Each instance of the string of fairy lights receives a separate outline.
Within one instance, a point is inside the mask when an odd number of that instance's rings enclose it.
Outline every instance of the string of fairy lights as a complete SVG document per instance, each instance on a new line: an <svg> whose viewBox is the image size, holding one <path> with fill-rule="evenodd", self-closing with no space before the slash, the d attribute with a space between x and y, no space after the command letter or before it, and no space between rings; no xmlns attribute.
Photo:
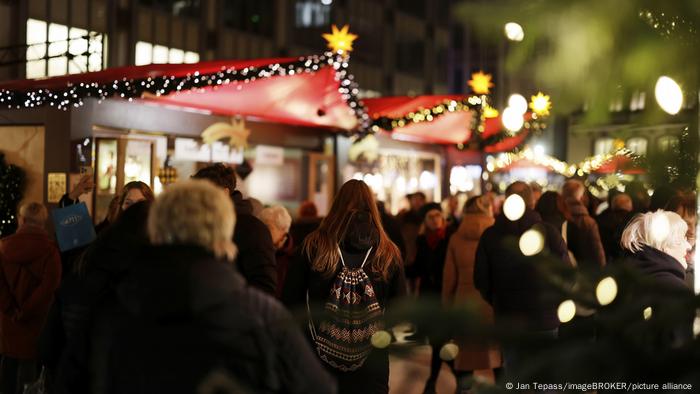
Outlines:
<svg viewBox="0 0 700 394"><path fill-rule="evenodd" d="M130 100L137 99L149 94L159 96L185 91L203 91L207 88L214 88L230 84L238 84L238 89L242 89L245 84L261 79L305 73L314 73L325 67L334 67L335 77L339 82L339 92L353 113L361 123L360 128L365 129L369 127L370 119L357 96L359 90L354 78L348 71L348 57L344 54L328 52L324 54L302 57L287 63L276 63L259 67L247 67L240 69L232 67L223 67L218 71L210 73L201 73L197 71L181 76L167 75L143 78L123 78L104 83L97 82L69 84L63 89L39 89L26 91L10 90L0 90L0 105L10 109L32 108L44 106L50 106L63 110L84 105L85 98L94 98L102 101L111 98L120 98Z"/></svg>
<svg viewBox="0 0 700 394"><path fill-rule="evenodd" d="M476 141L479 148L497 143L517 133L504 130L486 138L481 138L484 128L485 119L498 116L498 111L488 105L488 92L494 85L491 81L491 75L480 72L473 74L469 84L475 94L460 100L447 100L430 108L422 108L397 118L379 117L372 120L358 96L360 88L349 71L349 55L357 35L350 33L347 25L339 29L332 25L332 34L322 34L328 43L329 51L321 55L304 56L290 62L243 68L223 67L216 72L204 73L197 71L182 76L168 75L140 78L123 78L105 82L92 82L68 83L63 89L0 90L0 105L10 109L32 108L46 106L66 110L84 105L86 99L93 98L100 102L112 98L119 98L131 101L150 95L157 97L185 91L203 92L207 89L216 89L221 86L235 84L239 90L249 83L267 78L317 72L324 67L333 67L338 85L338 91L358 121L358 127L352 133L360 137L383 130L390 132L409 125L433 121L443 115L459 111L473 111L475 115L470 129L477 131L470 137ZM535 117L523 123L523 128L537 131L545 129L547 124ZM466 141L457 148L471 145Z"/></svg>
<svg viewBox="0 0 700 394"><path fill-rule="evenodd" d="M587 158L576 164L570 164L547 155L539 154L528 147L517 152L503 153L497 156L491 156L487 157L486 168L488 172L498 172L521 160L527 160L536 165L543 166L551 169L555 172L566 177L581 176L586 176L598 170L605 164L616 157L626 157L632 160L633 166L639 166L638 162L640 158L627 148L622 148L610 153L600 154Z"/></svg>

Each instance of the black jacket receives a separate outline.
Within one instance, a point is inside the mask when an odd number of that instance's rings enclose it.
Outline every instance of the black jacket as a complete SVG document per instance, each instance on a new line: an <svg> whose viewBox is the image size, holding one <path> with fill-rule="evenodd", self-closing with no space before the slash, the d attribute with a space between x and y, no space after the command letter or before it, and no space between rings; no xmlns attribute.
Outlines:
<svg viewBox="0 0 700 394"><path fill-rule="evenodd" d="M523 216L515 222L509 220L502 214L497 217L495 224L482 234L477 248L474 272L475 287L479 290L483 298L493 306L497 322L508 322L529 330L549 330L559 327L557 309L561 300L559 296L548 284L543 272L538 267L546 259L557 265L565 266L570 264L566 247L562 238L554 227L543 222L539 214L527 209ZM531 257L525 257L518 248L518 241L521 235L536 224L545 237L545 249L549 253L543 252Z"/></svg>
<svg viewBox="0 0 700 394"><path fill-rule="evenodd" d="M215 259L209 252L196 246L161 246L148 248L119 287L117 297L103 306L90 331L92 393L176 393L217 392L216 387L228 392L271 393L336 393L336 385L330 375L325 372L286 310L273 298L246 284L243 278L228 264Z"/></svg>
<svg viewBox="0 0 700 394"><path fill-rule="evenodd" d="M333 284L342 267L339 263L336 273L330 276L325 276L318 272L311 269L311 263L299 250L290 265L282 297L283 302L289 307L301 313L303 327L308 327L308 315L306 311L307 291L311 310L320 310L328 298ZM326 365L327 369L337 378L339 393L361 393L365 394L388 393L389 365L389 358L386 349L375 349L370 355L363 366L354 372L343 372ZM377 299L382 307L386 309L388 304L398 299L406 294L405 276L401 264L397 261L388 281L384 281L379 275L365 270L372 282ZM364 253L355 255L344 255L349 267L359 267L364 257ZM307 330L307 339L311 340Z"/></svg>
<svg viewBox="0 0 700 394"><path fill-rule="evenodd" d="M140 250L148 244L146 225L150 204L141 202L128 208L114 224L101 233L77 260L75 269L65 273L65 278L57 294L40 339L40 356L49 373L51 379L55 378L58 392L77 393L88 392L87 382L83 375L88 366L88 344L86 340L85 333L93 320L95 311L105 300L113 298L117 287L126 275Z"/></svg>
<svg viewBox="0 0 700 394"><path fill-rule="evenodd" d="M440 240L434 249L431 249L428 243L427 235L423 234L419 235L416 241L416 258L414 263L411 267L407 268L407 276L414 278L420 278L419 295L430 295L438 297L441 295L443 280L443 273L449 240L453 232L452 227L447 227L445 233L445 237Z"/></svg>
<svg viewBox="0 0 700 394"><path fill-rule="evenodd" d="M635 214L627 211L607 209L596 218L602 244L605 251L607 262L612 263L625 256L625 254L620 244L621 236L624 229Z"/></svg>
<svg viewBox="0 0 700 394"><path fill-rule="evenodd" d="M270 294L275 295L277 277L275 252L270 232L264 223L253 215L253 208L251 202L244 199L239 191L234 191L231 196L234 203L237 217L233 240L239 250L236 260L236 265L239 271L250 285L254 286Z"/></svg>
<svg viewBox="0 0 700 394"><path fill-rule="evenodd" d="M677 347L687 343L693 339L692 327L695 314L694 307L685 301L692 296L692 292L685 282L685 268L673 257L659 250L645 245L640 251L628 255L623 262L625 266L640 274L642 279L639 283L620 283L620 291L623 295L619 307L630 309L637 308L640 322L643 315L642 310L648 307L652 307L652 315L651 320L656 331L654 335L655 345L662 348Z"/></svg>

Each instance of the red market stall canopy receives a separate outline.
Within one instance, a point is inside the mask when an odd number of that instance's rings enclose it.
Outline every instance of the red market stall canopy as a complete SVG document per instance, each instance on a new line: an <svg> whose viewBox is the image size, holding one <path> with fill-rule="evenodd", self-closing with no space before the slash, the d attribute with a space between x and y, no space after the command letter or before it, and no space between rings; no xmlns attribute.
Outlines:
<svg viewBox="0 0 700 394"><path fill-rule="evenodd" d="M632 157L625 155L614 155L602 163L598 168L593 171L594 174L610 174L619 173L633 175L643 174L646 172Z"/></svg>
<svg viewBox="0 0 700 394"><path fill-rule="evenodd" d="M0 84L0 105L6 105L10 108L23 108L49 105L64 109L82 105L83 99L89 97L101 99L115 98L143 99L158 103L205 110L218 114L251 116L280 123L337 129L349 131L357 128L363 118L367 118L356 97L357 89L347 70L347 60L338 55L326 55L296 58L214 61L191 64L157 64L112 68L101 71L35 80L14 81Z"/></svg>
<svg viewBox="0 0 700 394"><path fill-rule="evenodd" d="M472 128L475 123L473 117L478 113L474 110L477 106L468 104L472 98L460 95L432 95L414 97L404 96L364 99L363 103L369 116L373 119L375 125L374 130L382 129L389 130L395 139L434 144L466 144L474 136ZM514 136L502 135L503 131L500 118L490 118L485 120L484 128L479 136L480 140L490 142L483 146L483 150L487 152L509 151L522 144L527 137L528 133L526 129Z"/></svg>

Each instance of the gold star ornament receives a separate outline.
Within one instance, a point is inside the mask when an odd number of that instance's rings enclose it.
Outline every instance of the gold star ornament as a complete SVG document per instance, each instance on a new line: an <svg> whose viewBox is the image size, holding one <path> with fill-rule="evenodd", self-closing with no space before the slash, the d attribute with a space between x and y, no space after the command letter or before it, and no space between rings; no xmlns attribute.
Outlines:
<svg viewBox="0 0 700 394"><path fill-rule="evenodd" d="M475 94L488 94L491 87L494 87L494 85L491 80L492 80L492 74L485 74L482 70L476 73L472 73L471 78L473 78L467 82L470 87Z"/></svg>
<svg viewBox="0 0 700 394"><path fill-rule="evenodd" d="M552 104L549 96L542 93L543 92L538 92L538 94L534 96L531 96L531 101L529 105L533 112L539 116L547 116L549 115Z"/></svg>
<svg viewBox="0 0 700 394"><path fill-rule="evenodd" d="M330 34L326 33L322 35L327 42L329 47L333 52L337 52L341 53L346 52L350 52L353 50L352 45L354 40L358 39L358 36L349 32L349 25L344 25L340 30L336 25L332 25L332 33Z"/></svg>

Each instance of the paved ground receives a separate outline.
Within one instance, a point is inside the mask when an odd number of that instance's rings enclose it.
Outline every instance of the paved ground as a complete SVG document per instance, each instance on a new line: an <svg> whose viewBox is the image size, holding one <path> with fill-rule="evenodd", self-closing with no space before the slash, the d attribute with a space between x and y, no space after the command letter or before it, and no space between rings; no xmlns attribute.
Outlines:
<svg viewBox="0 0 700 394"><path fill-rule="evenodd" d="M419 346L407 357L392 357L390 360L390 393L395 394L422 394L425 382L429 374L431 350L430 346ZM456 385L454 376L447 365L443 363L436 390L438 394L454 394ZM478 371L476 374L492 381L492 374L486 372Z"/></svg>

